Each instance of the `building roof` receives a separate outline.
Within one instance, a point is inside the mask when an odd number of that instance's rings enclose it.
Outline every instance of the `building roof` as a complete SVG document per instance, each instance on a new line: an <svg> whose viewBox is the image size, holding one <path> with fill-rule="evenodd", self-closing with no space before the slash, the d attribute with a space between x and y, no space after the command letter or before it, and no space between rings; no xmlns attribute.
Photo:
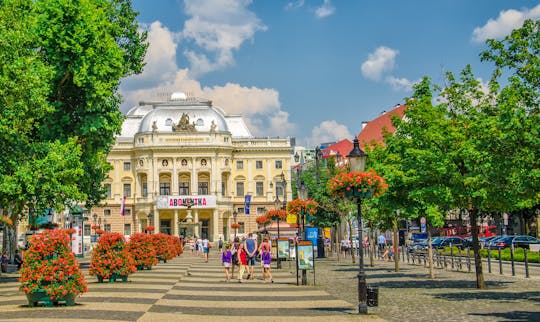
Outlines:
<svg viewBox="0 0 540 322"><path fill-rule="evenodd" d="M398 105L391 111L382 113L381 115L367 123L362 129L358 136L359 143L361 148L367 145L371 145L374 143L384 145L384 138L383 136L385 132L395 133L395 128L392 124L392 119L395 115L400 118L403 118L405 110L407 109L407 105Z"/></svg>
<svg viewBox="0 0 540 322"><path fill-rule="evenodd" d="M346 139L344 139L340 141L329 146L322 150L323 159L327 159L333 157L339 153L343 159L344 158L345 158L353 148L353 144L350 140Z"/></svg>

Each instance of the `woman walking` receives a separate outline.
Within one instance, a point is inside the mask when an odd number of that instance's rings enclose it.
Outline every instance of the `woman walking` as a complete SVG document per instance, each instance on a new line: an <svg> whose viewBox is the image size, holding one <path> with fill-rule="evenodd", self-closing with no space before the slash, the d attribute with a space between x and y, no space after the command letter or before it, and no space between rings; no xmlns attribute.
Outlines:
<svg viewBox="0 0 540 322"><path fill-rule="evenodd" d="M243 244L239 244L237 253L239 265L239 269L238 278L239 283L242 283L243 276L244 272L247 268L248 263L247 262L247 253L243 246Z"/></svg>
<svg viewBox="0 0 540 322"><path fill-rule="evenodd" d="M230 271L232 264L232 257L233 257L232 253L230 249L230 245L225 243L224 247L225 249L222 253L222 263L225 268L226 278L226 282L230 282Z"/></svg>
<svg viewBox="0 0 540 322"><path fill-rule="evenodd" d="M271 271L271 245L268 237L264 237L263 241L260 245L259 250L260 255L261 253L261 264L263 272L262 271L263 282L267 283L267 278L272 284L273 282Z"/></svg>

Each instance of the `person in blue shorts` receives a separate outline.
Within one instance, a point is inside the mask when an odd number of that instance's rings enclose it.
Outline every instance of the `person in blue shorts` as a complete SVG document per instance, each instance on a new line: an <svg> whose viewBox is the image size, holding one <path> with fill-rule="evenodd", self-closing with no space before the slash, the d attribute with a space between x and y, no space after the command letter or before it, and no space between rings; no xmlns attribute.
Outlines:
<svg viewBox="0 0 540 322"><path fill-rule="evenodd" d="M253 234L249 233L247 238L244 242L244 248L246 251L247 262L248 268L248 274L247 279L254 279L254 270L256 259L257 251L258 247L257 240L253 238Z"/></svg>

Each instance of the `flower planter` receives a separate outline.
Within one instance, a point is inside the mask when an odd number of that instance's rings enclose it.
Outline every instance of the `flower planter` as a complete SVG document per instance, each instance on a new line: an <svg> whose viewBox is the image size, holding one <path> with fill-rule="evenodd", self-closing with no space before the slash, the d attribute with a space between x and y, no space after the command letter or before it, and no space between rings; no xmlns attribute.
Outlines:
<svg viewBox="0 0 540 322"><path fill-rule="evenodd" d="M114 273L108 278L108 282L111 283L118 281L125 282L129 281L128 280L128 276L126 275L122 275L114 274ZM105 278L102 276L97 276L98 282L99 283L103 283Z"/></svg>
<svg viewBox="0 0 540 322"><path fill-rule="evenodd" d="M373 196L373 191L371 190L360 189L354 188L349 189L351 190L345 190L344 192L346 197L349 198L358 198L356 197L368 198Z"/></svg>
<svg viewBox="0 0 540 322"><path fill-rule="evenodd" d="M150 266L142 265L138 265L136 266L137 270L150 270L153 268Z"/></svg>
<svg viewBox="0 0 540 322"><path fill-rule="evenodd" d="M68 294L62 297L56 298L58 299L53 299L49 296L45 290L38 290L31 293L26 294L28 302L29 307L34 307L42 305L46 307L52 307L56 305L75 306L75 296L71 294Z"/></svg>

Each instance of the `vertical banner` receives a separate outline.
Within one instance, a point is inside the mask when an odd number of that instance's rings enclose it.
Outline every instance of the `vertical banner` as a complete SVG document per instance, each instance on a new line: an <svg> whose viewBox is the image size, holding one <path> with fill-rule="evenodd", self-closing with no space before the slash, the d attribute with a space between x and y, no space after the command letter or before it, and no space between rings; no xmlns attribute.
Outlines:
<svg viewBox="0 0 540 322"><path fill-rule="evenodd" d="M72 226L75 231L71 236L72 250L72 252L78 255L82 254L82 228L79 226Z"/></svg>
<svg viewBox="0 0 540 322"><path fill-rule="evenodd" d="M245 212L243 212L247 215L251 214L250 213L250 209L251 195L245 195Z"/></svg>
<svg viewBox="0 0 540 322"><path fill-rule="evenodd" d="M306 241L309 241L313 244L311 245L317 246L318 230L318 228L314 228L310 227L305 229L305 233Z"/></svg>
<svg viewBox="0 0 540 322"><path fill-rule="evenodd" d="M125 214L125 207L126 197L124 194L122 201L120 213L121 216L124 216Z"/></svg>

